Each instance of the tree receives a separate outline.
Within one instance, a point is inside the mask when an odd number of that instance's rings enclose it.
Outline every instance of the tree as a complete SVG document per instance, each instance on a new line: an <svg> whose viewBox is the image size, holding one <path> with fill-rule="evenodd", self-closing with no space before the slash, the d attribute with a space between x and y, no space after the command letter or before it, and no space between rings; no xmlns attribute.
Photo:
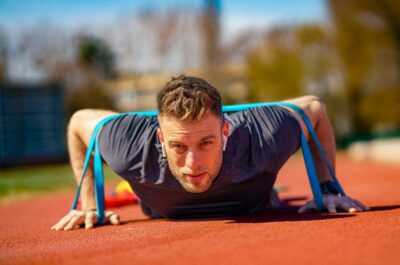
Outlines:
<svg viewBox="0 0 400 265"><path fill-rule="evenodd" d="M98 74L105 78L109 78L115 76L115 57L113 53L109 47L101 40L93 37L85 36L81 36L79 42L78 47L77 60L85 69Z"/></svg>
<svg viewBox="0 0 400 265"><path fill-rule="evenodd" d="M276 29L268 34L264 42L257 48L251 51L247 59L248 71L248 75L251 91L249 100L254 101L275 101L290 97L299 96L301 93L301 81L303 70L300 57L298 53L296 44L291 37L293 33L291 29Z"/></svg>
<svg viewBox="0 0 400 265"><path fill-rule="evenodd" d="M104 81L115 76L115 56L111 49L100 39L86 35L80 35L77 37L76 48L76 54L75 61L68 66L68 73L65 74L64 79L68 87L66 98L66 104L68 115L72 115L76 111L83 108L95 108L114 109L114 105L111 97L107 92L104 85Z"/></svg>
<svg viewBox="0 0 400 265"><path fill-rule="evenodd" d="M385 123L391 126L400 126L400 83L400 2L393 0L329 0L328 2L336 31L336 45L343 67L346 78L346 87L345 92L354 131L369 131L378 126Z"/></svg>
<svg viewBox="0 0 400 265"><path fill-rule="evenodd" d="M51 24L39 23L34 25L18 29L12 30L12 41L5 43L8 55L9 65L8 73L15 79L25 79L29 80L32 76L35 78L39 77L39 80L44 81L56 82L62 80L65 73L65 66L72 61L73 50L72 41L69 34L63 31L62 29Z"/></svg>
<svg viewBox="0 0 400 265"><path fill-rule="evenodd" d="M78 110L86 108L92 108L109 109L113 110L114 106L113 102L109 94L105 90L100 82L93 82L91 83L87 83L85 86L77 88L68 92L65 103L66 105L67 113L68 117Z"/></svg>

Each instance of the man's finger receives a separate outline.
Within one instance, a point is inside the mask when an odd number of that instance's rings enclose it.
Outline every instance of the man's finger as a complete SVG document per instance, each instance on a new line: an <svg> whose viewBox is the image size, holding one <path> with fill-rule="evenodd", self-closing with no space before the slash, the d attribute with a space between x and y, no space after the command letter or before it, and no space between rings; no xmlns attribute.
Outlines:
<svg viewBox="0 0 400 265"><path fill-rule="evenodd" d="M58 231L64 228L66 224L68 224L70 220L71 216L69 213L68 215L64 217L56 224L52 227L52 230L54 230Z"/></svg>
<svg viewBox="0 0 400 265"><path fill-rule="evenodd" d="M328 196L324 196L324 198L323 203L324 201L324 206L325 206L329 213L335 213L337 212L336 207L337 206L335 202L336 197L333 197L329 195Z"/></svg>
<svg viewBox="0 0 400 265"><path fill-rule="evenodd" d="M65 232L66 230L70 230L74 228L77 223L77 222L80 217L81 216L75 215L70 219L70 220L66 226L64 228Z"/></svg>
<svg viewBox="0 0 400 265"><path fill-rule="evenodd" d="M363 204L357 200L353 199L353 202L359 206L363 211L369 211L370 209L371 208Z"/></svg>
<svg viewBox="0 0 400 265"><path fill-rule="evenodd" d="M354 213L358 211L355 207L350 207L347 211L350 213Z"/></svg>
<svg viewBox="0 0 400 265"><path fill-rule="evenodd" d="M347 197L338 197L339 203L340 204L342 209L350 213L353 213L359 211L360 207L359 209L356 205L355 206L351 198Z"/></svg>
<svg viewBox="0 0 400 265"><path fill-rule="evenodd" d="M352 208L349 202L347 197L337 197L338 205L339 206L341 206L339 207L345 211L350 212L351 212L351 213L356 211L356 210L353 206Z"/></svg>
<svg viewBox="0 0 400 265"><path fill-rule="evenodd" d="M306 204L299 208L298 213L301 213L299 214L307 212L308 210L315 209L316 207L314 202L312 201L307 202Z"/></svg>
<svg viewBox="0 0 400 265"><path fill-rule="evenodd" d="M119 225L120 223L119 216L117 214L113 213L109 218L111 224L115 225Z"/></svg>
<svg viewBox="0 0 400 265"><path fill-rule="evenodd" d="M303 206L299 208L298 213L300 213L301 214L306 212L308 208L307 209L307 205L303 205Z"/></svg>
<svg viewBox="0 0 400 265"><path fill-rule="evenodd" d="M329 213L337 213L336 206L333 201L329 200L326 204L327 209Z"/></svg>
<svg viewBox="0 0 400 265"><path fill-rule="evenodd" d="M105 214L105 218L104 222L114 224L112 225L116 225L120 224L119 217L117 214L111 211L106 211Z"/></svg>
<svg viewBox="0 0 400 265"><path fill-rule="evenodd" d="M350 202L352 203L350 203L353 209L354 208L357 209L355 210L359 212L363 211L363 209L353 201Z"/></svg>
<svg viewBox="0 0 400 265"><path fill-rule="evenodd" d="M88 211L87 213L86 211L85 222L85 229L89 229L93 228L95 223L97 220L97 214L93 211Z"/></svg>

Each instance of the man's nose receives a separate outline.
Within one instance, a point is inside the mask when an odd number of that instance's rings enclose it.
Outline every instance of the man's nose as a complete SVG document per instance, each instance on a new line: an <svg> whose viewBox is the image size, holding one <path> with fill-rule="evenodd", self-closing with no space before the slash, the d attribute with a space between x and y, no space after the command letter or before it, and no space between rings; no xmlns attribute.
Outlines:
<svg viewBox="0 0 400 265"><path fill-rule="evenodd" d="M192 149L188 150L186 157L186 166L191 169L197 169L199 167L200 163L200 159L198 154L199 153L194 150L190 150Z"/></svg>

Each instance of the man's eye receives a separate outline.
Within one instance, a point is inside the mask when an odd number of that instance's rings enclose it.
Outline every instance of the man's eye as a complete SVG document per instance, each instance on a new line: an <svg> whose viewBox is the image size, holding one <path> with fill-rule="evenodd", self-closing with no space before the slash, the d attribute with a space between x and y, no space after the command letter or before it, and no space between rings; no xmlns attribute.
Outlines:
<svg viewBox="0 0 400 265"><path fill-rule="evenodd" d="M173 149L180 152L185 150L185 146L181 144L172 144L171 147Z"/></svg>
<svg viewBox="0 0 400 265"><path fill-rule="evenodd" d="M204 143L203 141L201 145L204 146L208 146L212 144L212 141L204 141Z"/></svg>

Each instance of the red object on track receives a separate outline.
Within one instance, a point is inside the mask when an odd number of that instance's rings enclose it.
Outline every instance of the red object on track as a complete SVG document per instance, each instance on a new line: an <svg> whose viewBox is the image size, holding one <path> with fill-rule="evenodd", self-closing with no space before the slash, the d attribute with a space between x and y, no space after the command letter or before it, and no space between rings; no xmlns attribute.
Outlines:
<svg viewBox="0 0 400 265"><path fill-rule="evenodd" d="M133 194L129 192L124 192L122 193L113 195L105 198L105 207L108 208L112 208L124 206L132 204L137 203L137 197Z"/></svg>
<svg viewBox="0 0 400 265"><path fill-rule="evenodd" d="M130 192L125 192L121 193L116 193L118 194L112 193L114 194L105 197L105 205L106 209L109 208L113 208L125 206L134 204L138 202L137 196L134 194ZM81 201L79 200L77 205L77 209L81 209Z"/></svg>

